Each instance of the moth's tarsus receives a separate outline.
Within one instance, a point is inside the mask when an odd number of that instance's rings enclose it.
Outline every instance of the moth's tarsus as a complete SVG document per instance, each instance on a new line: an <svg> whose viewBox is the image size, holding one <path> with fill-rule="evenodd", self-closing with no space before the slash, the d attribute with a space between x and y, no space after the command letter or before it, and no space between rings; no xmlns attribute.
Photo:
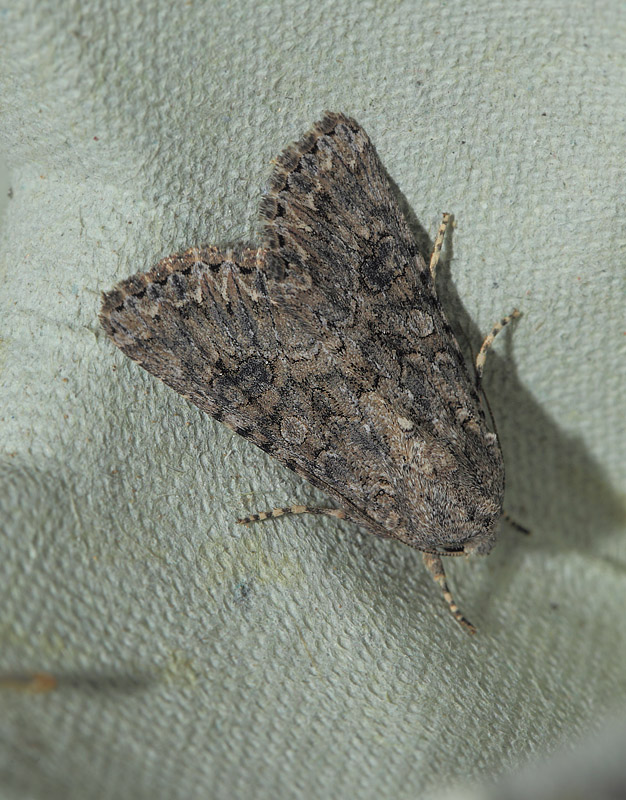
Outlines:
<svg viewBox="0 0 626 800"><path fill-rule="evenodd" d="M454 601L448 585L441 557L430 553L423 553L422 556L424 564L441 589L450 611L454 617L468 633L473 634L476 632L475 626L462 614Z"/></svg>
<svg viewBox="0 0 626 800"><path fill-rule="evenodd" d="M476 375L476 380L477 384L481 382L487 352L499 332L508 324L512 321L521 317L522 313L515 308L511 313L503 318L495 324L490 332L485 338L482 344L475 361Z"/></svg>
<svg viewBox="0 0 626 800"><path fill-rule="evenodd" d="M127 355L208 414L215 417L329 495L345 511L293 506L240 519L245 524L289 513L321 513L350 519L374 533L431 553L488 552L495 545L504 492L504 466L497 436L488 427L472 378L439 301L434 279L450 215L444 214L428 265L423 260L369 136L354 119L331 112L278 158L259 212L263 225L262 248L201 246L164 259L151 270L128 278L104 295L100 318L109 337ZM438 555L425 555L453 615L467 630L473 630L452 600ZM476 372L481 376L486 352L500 328L519 313L515 312L495 325L476 358Z"/></svg>
<svg viewBox="0 0 626 800"><path fill-rule="evenodd" d="M451 214L447 212L443 212L442 221L438 230L433 247L429 265L429 269L433 282L436 280L436 269L439 259L445 237L446 230L452 218Z"/></svg>
<svg viewBox="0 0 626 800"><path fill-rule="evenodd" d="M236 523L247 525L256 522L279 517L285 515L293 515L309 513L326 515L341 519L345 519L346 515L344 511L340 509L321 507L315 507L303 505L293 505L286 507L279 507L263 512L257 513L238 519Z"/></svg>

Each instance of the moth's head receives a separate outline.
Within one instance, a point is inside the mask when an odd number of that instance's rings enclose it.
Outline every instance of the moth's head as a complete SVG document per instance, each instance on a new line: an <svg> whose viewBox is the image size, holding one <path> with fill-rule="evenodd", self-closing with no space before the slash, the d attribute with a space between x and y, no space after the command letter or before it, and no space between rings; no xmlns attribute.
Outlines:
<svg viewBox="0 0 626 800"><path fill-rule="evenodd" d="M504 471L500 450L494 435L485 436L481 430L467 448L467 440L461 445L444 440L422 440L414 443L401 491L402 498L396 507L401 509L399 527L392 534L421 550L442 556L484 555L490 552L496 542L502 510L504 483Z"/></svg>
<svg viewBox="0 0 626 800"><path fill-rule="evenodd" d="M480 555L485 555L489 553L495 544L498 536L499 522L502 512L496 501L492 512L454 524L451 518L439 519L430 526L423 525L423 518L419 529L409 524L407 533L403 535L400 529L394 535L422 551L445 557Z"/></svg>
<svg viewBox="0 0 626 800"><path fill-rule="evenodd" d="M495 545L497 539L501 512L491 518L484 518L471 526L464 526L462 530L451 531L451 537L458 540L451 544L446 543L434 546L429 552L433 552L438 555L450 557L464 555L468 556L479 555L487 555Z"/></svg>

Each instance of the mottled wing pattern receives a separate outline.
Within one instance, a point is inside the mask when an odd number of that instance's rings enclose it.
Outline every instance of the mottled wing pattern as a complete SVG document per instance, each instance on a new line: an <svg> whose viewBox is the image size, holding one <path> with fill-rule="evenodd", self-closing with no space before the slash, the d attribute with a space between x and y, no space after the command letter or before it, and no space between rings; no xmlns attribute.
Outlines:
<svg viewBox="0 0 626 800"><path fill-rule="evenodd" d="M500 513L503 476L501 457L495 436L487 431L478 398L436 296L432 280L392 194L379 159L362 127L344 116L329 113L305 138L280 156L262 211L268 240L262 250L202 248L164 259L151 271L128 278L105 296L101 314L103 327L121 350L207 413L219 419L338 500L349 516L379 535L391 535L420 548L460 545L489 528Z"/></svg>
<svg viewBox="0 0 626 800"><path fill-rule="evenodd" d="M192 248L183 254L166 257L150 271L130 277L105 294L100 315L102 326L113 341L124 353L210 415L233 426L244 427L236 415L243 396L253 400L265 386L262 364L276 355L276 345L267 326L271 327L272 320L267 299L262 314L258 306L265 300L257 291L257 283L263 280L258 268L263 253L251 248L220 249L216 247ZM255 443L262 444L260 435Z"/></svg>
<svg viewBox="0 0 626 800"><path fill-rule="evenodd" d="M339 288L356 295L364 283L375 290L390 289L410 261L414 273L423 272L429 274L404 217L390 191L389 180L368 135L357 122L341 114L328 113L308 134L285 150L276 160L268 191L261 204L265 236L264 247L277 255L283 269L299 268L310 275L315 283L332 295Z"/></svg>
<svg viewBox="0 0 626 800"><path fill-rule="evenodd" d="M318 303L315 326L321 337L331 333L348 346L356 344L372 382L390 396L409 396L414 423L438 437L437 426L427 429L433 420L440 420L452 427L483 418L478 399L457 343L437 298L434 282L392 193L383 167L367 134L355 121L340 114L328 114L301 141L291 146L277 161L269 191L262 204L268 262L272 267L269 292L282 295L292 317L298 317L305 308L309 316L313 300Z"/></svg>
<svg viewBox="0 0 626 800"><path fill-rule="evenodd" d="M292 317L314 312L321 335L342 341L344 357L341 366L348 392L358 407L367 398L367 412L354 418L370 436L370 444L381 443L377 453L389 452L386 475L393 485L383 492L362 474L367 490L361 498L375 519L410 545L418 541L417 529L436 531L440 541L472 538L469 529L500 517L504 480L502 458L495 436L489 433L475 387L437 297L434 282L392 192L386 173L366 132L358 123L342 114L329 114L279 157L261 211L265 226L265 243L271 268L270 292L283 295ZM439 520L422 518L425 510L439 508L445 512ZM394 514L398 513L404 522L394 529ZM346 426L341 443L354 432ZM452 507L446 517L444 494ZM411 466L421 474L416 481Z"/></svg>
<svg viewBox="0 0 626 800"><path fill-rule="evenodd" d="M297 321L291 318L277 286L277 297L270 297L264 268L264 251L245 248L225 250L209 247L192 249L182 254L165 258L150 271L130 277L105 294L100 319L107 334L124 353L187 399L341 501L354 520L368 522L355 505L359 499L358 487L349 478L344 456L339 456L343 425L349 425L353 413L338 362L341 342L329 336L322 347L314 316L301 313Z"/></svg>

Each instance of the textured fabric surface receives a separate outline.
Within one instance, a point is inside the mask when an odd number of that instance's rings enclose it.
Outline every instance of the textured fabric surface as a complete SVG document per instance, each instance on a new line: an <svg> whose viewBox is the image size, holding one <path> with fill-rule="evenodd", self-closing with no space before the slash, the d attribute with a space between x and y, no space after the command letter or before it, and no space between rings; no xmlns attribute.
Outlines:
<svg viewBox="0 0 626 800"><path fill-rule="evenodd" d="M626 589L624 384L625 202L624 177L626 11L619 0L583 3L544 2L352 3L345 1L229 3L22 2L0 9L0 82L1 448L0 795L9 798L167 798L416 797L508 773L577 740L626 706L623 599ZM298 501L325 504L321 494L163 386L117 352L98 325L99 292L171 252L198 243L255 239L258 201L275 155L330 108L351 114L366 128L409 211L411 223L427 251L443 211L453 211L457 225L446 245L440 284L445 305L472 349L495 320L517 305L525 316L499 339L488 360L485 383L505 452L508 511L534 532L527 540L506 525L490 558L448 565L457 601L479 630L471 639L455 624L415 551L323 517L283 519L242 530L236 516ZM44 694L18 690L1 676L42 671L54 674L57 688Z"/></svg>

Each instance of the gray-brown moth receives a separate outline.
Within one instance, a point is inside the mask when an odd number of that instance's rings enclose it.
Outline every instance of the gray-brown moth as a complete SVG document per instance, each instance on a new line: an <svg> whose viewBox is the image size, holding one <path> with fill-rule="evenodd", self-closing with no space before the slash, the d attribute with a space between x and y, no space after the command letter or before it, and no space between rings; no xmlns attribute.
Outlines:
<svg viewBox="0 0 626 800"><path fill-rule="evenodd" d="M477 390L486 351L496 333L517 311L496 325L478 354L476 379L471 378L435 290L435 269L449 215L445 215L429 265L422 259L374 148L360 124L342 114L328 113L298 142L279 156L261 210L265 235L262 247L198 247L164 259L148 272L129 277L104 296L100 319L108 335L124 353L199 407L286 465L337 501L339 509L283 508L243 519L247 522L287 513L310 511L346 518L380 536L392 537L422 551L425 563L442 588L454 616L470 631L475 630L455 606L447 586L441 556L489 552L496 540L498 523L503 514L504 467L497 435L488 428Z"/></svg>

